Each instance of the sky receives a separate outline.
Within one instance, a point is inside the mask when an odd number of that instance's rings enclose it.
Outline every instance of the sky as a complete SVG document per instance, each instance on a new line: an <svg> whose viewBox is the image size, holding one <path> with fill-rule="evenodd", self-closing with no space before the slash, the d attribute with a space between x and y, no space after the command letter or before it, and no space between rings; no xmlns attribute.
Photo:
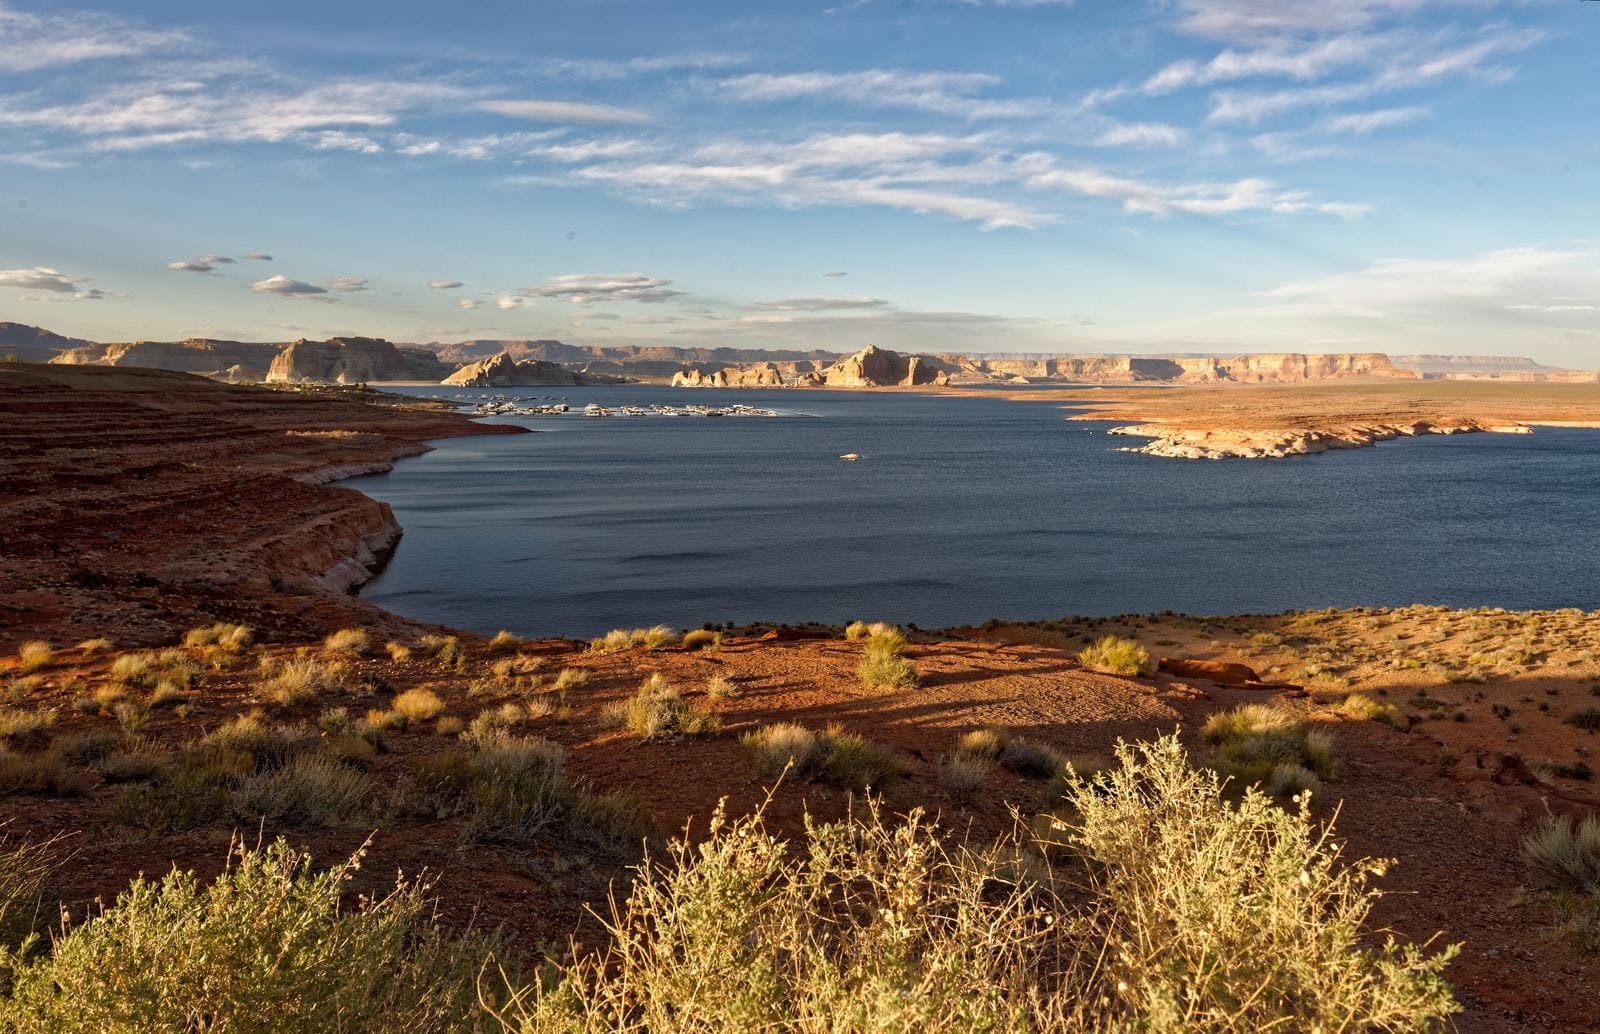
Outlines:
<svg viewBox="0 0 1600 1034"><path fill-rule="evenodd" d="M1524 355L1558 366L1600 368L1600 2L1580 0L848 0L766 4L639 0L221 4L191 0L87 6L0 0L0 317L94 340L379 336L405 342L555 338L567 343L1036 353L1326 351Z"/></svg>

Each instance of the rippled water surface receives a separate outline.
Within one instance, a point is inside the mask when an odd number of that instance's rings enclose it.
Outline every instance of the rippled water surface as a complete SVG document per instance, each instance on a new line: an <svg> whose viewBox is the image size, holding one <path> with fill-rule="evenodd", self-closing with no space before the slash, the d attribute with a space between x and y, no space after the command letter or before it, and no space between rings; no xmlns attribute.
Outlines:
<svg viewBox="0 0 1600 1034"><path fill-rule="evenodd" d="M433 453L345 484L390 503L406 532L388 568L363 591L375 603L415 618L488 632L590 635L618 626L879 618L931 627L985 620L1170 610L1210 614L1421 602L1467 605L1600 608L1600 431L1541 429L1535 436L1475 435L1404 440L1316 457L1260 462L1191 462L1122 454L1102 423L1066 422L1058 405L984 398L838 392L747 392L630 387L500 389L528 397L565 395L570 404L741 403L783 410L778 419L506 417L541 433L443 441Z"/></svg>

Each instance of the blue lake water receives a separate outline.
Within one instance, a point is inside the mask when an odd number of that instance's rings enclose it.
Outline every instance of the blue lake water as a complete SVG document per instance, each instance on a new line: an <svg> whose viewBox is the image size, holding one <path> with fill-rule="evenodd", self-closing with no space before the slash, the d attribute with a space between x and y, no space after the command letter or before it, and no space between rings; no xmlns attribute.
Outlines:
<svg viewBox="0 0 1600 1034"><path fill-rule="evenodd" d="M879 393L691 390L629 387L496 389L511 396L565 396L571 405L744 404L783 410L782 418L506 417L542 433L442 441L432 453L344 484L390 503L406 532L386 570L362 591L367 599L406 616L487 632L587 636L620 626L881 619L932 627L984 621L1176 610L1200 615L1411 603L1600 609L1600 431L1543 429L1531 436L1485 434L1400 440L1365 449L1275 461L1192 462L1119 453L1104 423L1069 422L1055 404Z"/></svg>

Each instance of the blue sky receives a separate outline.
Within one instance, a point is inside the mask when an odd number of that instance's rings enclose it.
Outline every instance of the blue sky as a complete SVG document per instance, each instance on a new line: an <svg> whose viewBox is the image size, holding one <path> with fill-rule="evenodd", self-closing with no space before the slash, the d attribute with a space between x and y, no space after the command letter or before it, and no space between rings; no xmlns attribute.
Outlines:
<svg viewBox="0 0 1600 1034"><path fill-rule="evenodd" d="M204 336L264 340L360 333L407 341L555 337L569 342L1025 352L1341 350L1521 354L1568 366L1600 367L1600 3L1478 0L876 0L765 5L621 0L521 3L156 2L85 7L0 0L0 317L102 340Z"/></svg>

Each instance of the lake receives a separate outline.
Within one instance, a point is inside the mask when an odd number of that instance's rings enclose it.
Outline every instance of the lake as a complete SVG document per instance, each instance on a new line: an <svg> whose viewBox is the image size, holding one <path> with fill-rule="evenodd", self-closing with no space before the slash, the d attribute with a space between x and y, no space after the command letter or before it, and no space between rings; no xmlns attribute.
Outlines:
<svg viewBox="0 0 1600 1034"><path fill-rule="evenodd" d="M1600 431L1540 428L1535 435L1469 435L1396 440L1371 448L1282 460L1202 462L1160 459L1115 451L1138 440L1106 437L1107 422L1068 422L1060 405L990 398L862 392L694 390L632 385L593 388L399 389L416 395L564 396L575 412L557 417L504 417L541 433L446 440L426 456L401 460L393 471L343 482L391 505L405 532L388 566L361 594L380 606L414 618L491 633L588 636L626 625L872 620L936 627L984 621L1175 610L1199 615L1414 603L1600 609ZM576 411L591 401L606 405L744 404L781 410L779 418L582 417Z"/></svg>

